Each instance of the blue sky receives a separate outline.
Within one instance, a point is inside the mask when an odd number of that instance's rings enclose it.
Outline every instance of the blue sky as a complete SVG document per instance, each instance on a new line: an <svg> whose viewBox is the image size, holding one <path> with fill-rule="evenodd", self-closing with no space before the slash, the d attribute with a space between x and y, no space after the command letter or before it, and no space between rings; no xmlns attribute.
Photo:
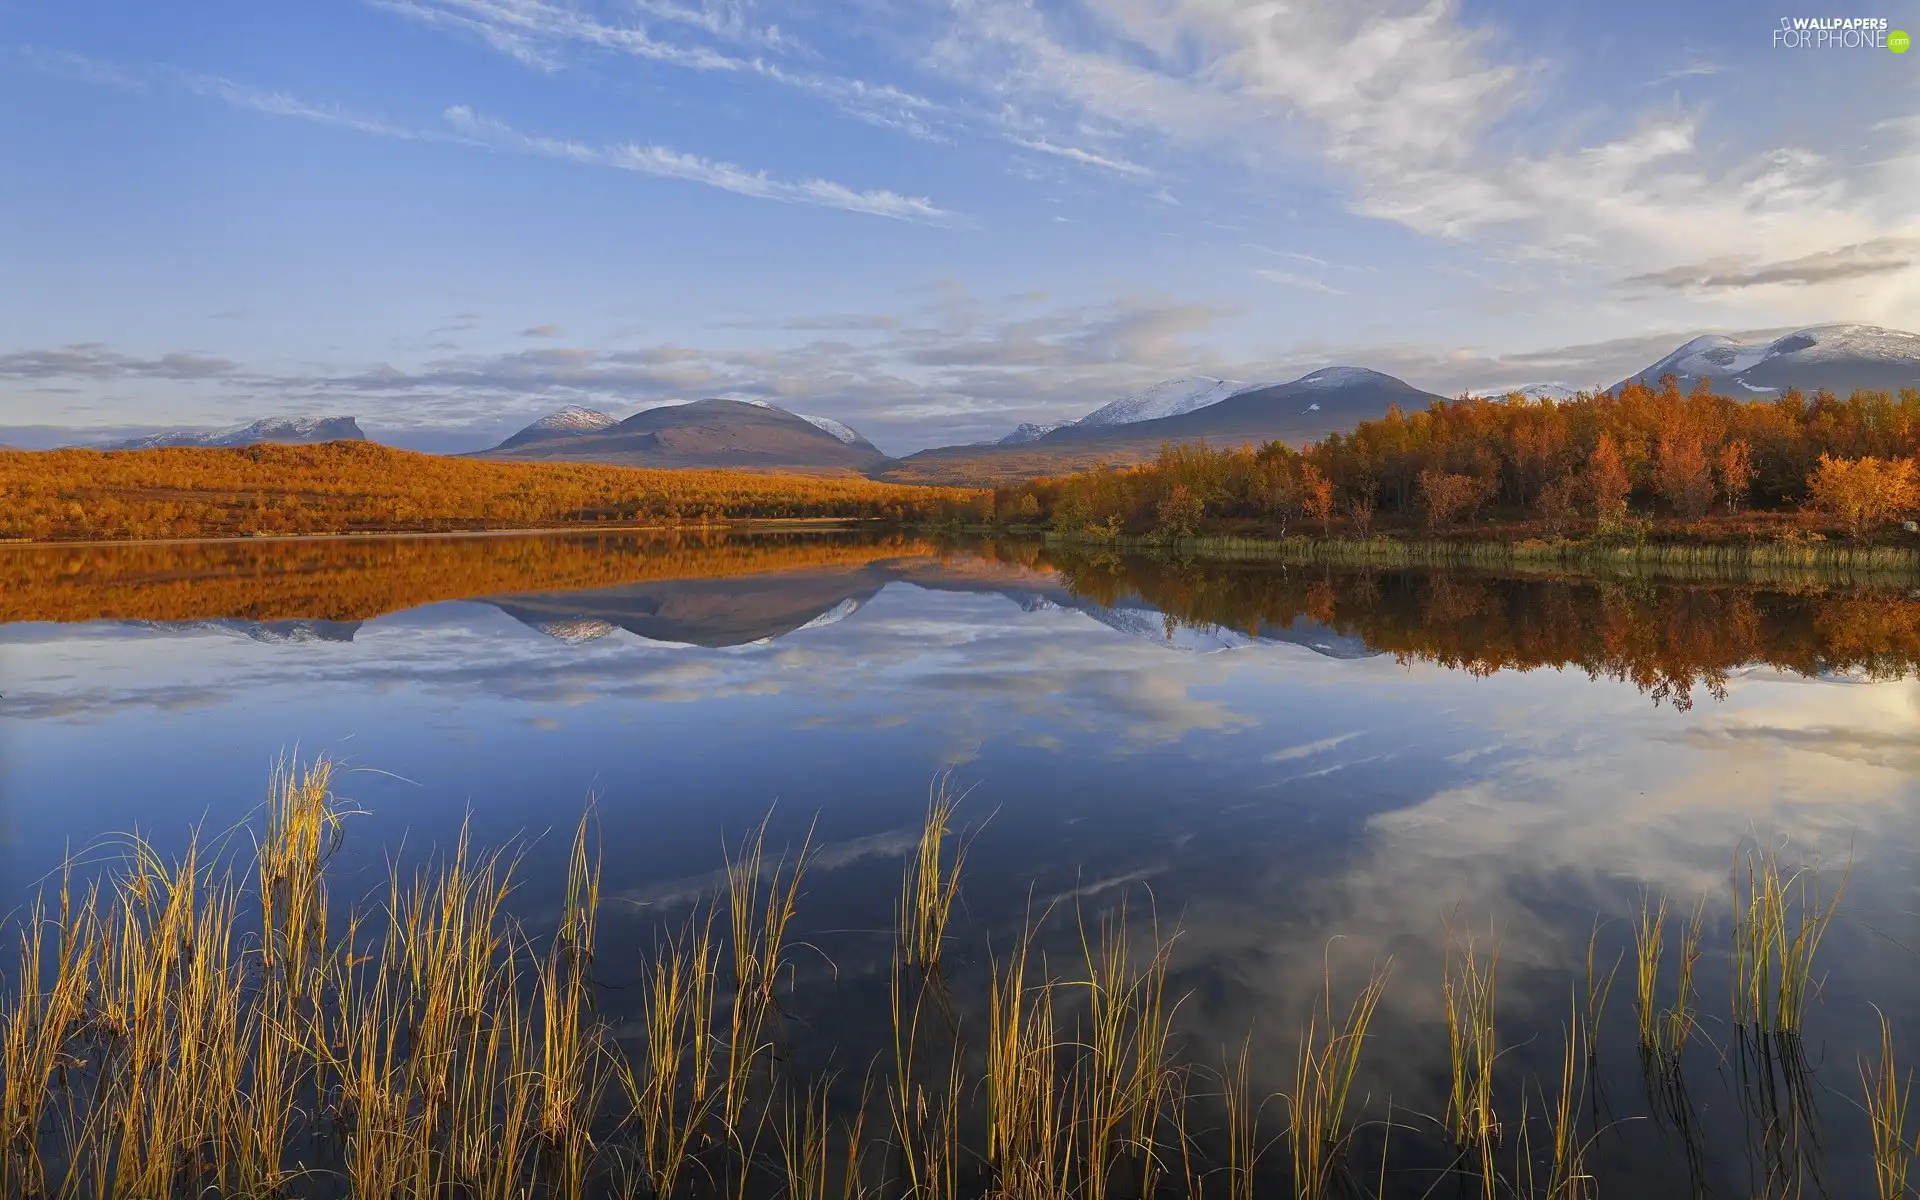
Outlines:
<svg viewBox="0 0 1920 1200"><path fill-rule="evenodd" d="M135 7L88 0L0 0L0 380L0 432L17 441L121 428L232 423L264 415L352 413L375 435L435 448L474 446L566 402L617 411L717 394L757 397L853 423L889 451L995 436L1022 420L1062 419L1173 374L1284 379L1332 362L1360 362L1440 392L1541 381L1607 385L1695 333L1851 321L1920 328L1920 53L1773 48L1781 12L1741 3L1462 3L1380 0L337 0L293 7L201 0ZM1920 30L1915 4L1874 2L1853 14Z"/></svg>

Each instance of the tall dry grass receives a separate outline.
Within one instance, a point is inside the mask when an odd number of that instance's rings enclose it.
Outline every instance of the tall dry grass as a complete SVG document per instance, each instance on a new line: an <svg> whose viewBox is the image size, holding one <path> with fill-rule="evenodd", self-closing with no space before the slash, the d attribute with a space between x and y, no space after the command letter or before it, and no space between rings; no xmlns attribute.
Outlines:
<svg viewBox="0 0 1920 1200"><path fill-rule="evenodd" d="M1337 1004L1330 963L1297 1041L1289 1081L1269 1097L1252 1036L1229 1048L1183 1030L1177 931L1125 896L1096 911L1054 904L989 959L934 973L908 961L904 929L893 930L882 1055L868 1066L830 1055L813 1074L799 1068L804 1021L789 1012L811 840L782 852L763 822L732 848L718 886L657 936L635 972L601 961L601 866L590 817L573 831L556 921L537 935L511 918L520 862L512 850L478 850L464 832L429 862L392 874L376 906L341 904L333 869L350 813L325 761L278 769L256 837L188 847L171 860L137 840L106 870L77 866L20 919L17 955L0 1008L0 1195L28 1197L654 1197L1120 1200L1133 1197L1380 1196L1406 1188L1386 1149L1412 1129L1411 1161L1486 1196L1581 1200L1601 1194L1594 1165L1597 1027L1612 981L1589 944L1585 986L1573 979L1556 1075L1541 1081L1505 1065L1497 1030L1498 940L1448 935L1442 998L1451 1070L1431 1141L1366 1092L1363 1051L1377 1035L1387 968ZM1768 963L1768 1022L1779 1023L1782 956L1807 964L1834 906L1762 856L1753 868ZM1880 1195L1909 1194L1908 1087L1883 1024L1880 1056L1860 1068ZM1768 1180L1799 1179L1808 1169L1804 1063L1788 1063L1786 1108L1760 1132ZM939 791L903 873L902 897L950 893L959 857L939 848L953 816ZM1671 1008L1637 983L1658 1046L1676 1049L1694 1012L1691 973L1703 927L1699 908L1680 932L1681 985ZM1356 1145L1379 1131L1379 1171L1355 1169ZM1651 901L1642 915L1644 948L1660 923ZM963 936L942 923L939 940L954 956Z"/></svg>

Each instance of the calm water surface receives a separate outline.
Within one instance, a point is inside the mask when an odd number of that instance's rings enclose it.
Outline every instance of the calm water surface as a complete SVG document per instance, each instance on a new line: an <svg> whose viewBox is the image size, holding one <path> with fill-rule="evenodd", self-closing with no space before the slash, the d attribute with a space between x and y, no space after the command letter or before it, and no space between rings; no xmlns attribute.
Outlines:
<svg viewBox="0 0 1920 1200"><path fill-rule="evenodd" d="M807 942L792 1002L810 1032L797 1054L862 1069L883 1038L892 905L932 779L950 772L972 827L956 991L980 982L982 937L1007 938L1051 903L1054 946L1072 940L1071 915L1119 903L1179 930L1173 982L1191 1055L1212 1063L1250 1034L1262 1089L1285 1087L1299 1028L1329 961L1339 988L1391 960L1391 981L1365 1079L1372 1109L1439 1115L1447 1058L1438 1007L1448 920L1500 945L1502 1037L1512 1080L1557 1071L1557 1041L1596 917L1603 962L1629 944L1627 919L1647 892L1708 905L1700 990L1707 1021L1686 1065L1698 1151L1649 1103L1633 1051L1630 960L1603 1028L1600 1173L1607 1194L1759 1195L1781 1159L1727 1018L1729 874L1742 841L1781 844L1846 888L1806 1043L1820 1130L1795 1148L1803 1194L1870 1195L1856 1060L1877 1036L1872 1004L1920 1056L1919 726L1912 678L1920 604L1897 586L1598 584L1047 555L1031 548L801 542L765 557L601 540L574 543L563 562L485 573L528 544L479 541L318 562L261 546L239 559L8 548L9 624L0 625L0 891L17 903L66 855L133 828L170 847L247 819L278 756L326 754L350 769L337 786L359 806L340 868L345 890L377 891L392 859L446 846L465 820L480 842L525 841L520 910L533 921L554 908L568 833L590 803L606 849L605 963L631 962L656 928L710 888L724 847L771 812L774 841L819 847L799 919ZM582 555L636 564L630 582L570 566Z"/></svg>

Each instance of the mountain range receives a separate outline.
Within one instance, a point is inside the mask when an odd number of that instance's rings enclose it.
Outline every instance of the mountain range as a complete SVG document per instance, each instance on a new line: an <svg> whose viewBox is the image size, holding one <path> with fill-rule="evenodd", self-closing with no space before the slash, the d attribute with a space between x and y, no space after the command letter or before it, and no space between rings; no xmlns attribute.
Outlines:
<svg viewBox="0 0 1920 1200"><path fill-rule="evenodd" d="M1652 384L1669 372L1677 376L1684 391L1701 379L1708 377L1723 394L1751 397L1777 395L1792 387L1809 393L1823 388L1843 397L1856 389L1895 391L1920 384L1920 334L1860 325L1823 325L1798 330L1770 339L1714 334L1697 337L1616 387L1635 380Z"/></svg>
<svg viewBox="0 0 1920 1200"><path fill-rule="evenodd" d="M170 447L236 447L265 443L314 444L345 440L368 440L353 416L340 417L268 418L216 431L172 430L100 445L93 448L111 450L139 450Z"/></svg>
<svg viewBox="0 0 1920 1200"><path fill-rule="evenodd" d="M871 477L900 482L974 484L1020 480L1108 463L1120 465L1147 460L1166 442L1203 442L1224 446L1280 440L1299 445L1383 415L1391 405L1411 412L1443 398L1366 367L1336 364L1284 382L1249 382L1198 376L1171 379L1100 405L1072 422L1026 422L995 442L937 447L892 459L854 429L832 419L795 413L764 401L714 398L650 408L625 418L570 404L472 457L502 460L596 462L630 466L754 470ZM1722 393L1758 399L1793 388L1846 394L1857 388L1894 391L1920 385L1920 335L1870 326L1829 324L1787 332L1699 336L1615 386L1676 375L1683 391L1708 377ZM175 429L97 448L141 449L165 446L238 446L264 442L319 442L366 437L352 417L273 418L214 432ZM1494 393L1553 403L1577 394L1561 383L1538 383Z"/></svg>

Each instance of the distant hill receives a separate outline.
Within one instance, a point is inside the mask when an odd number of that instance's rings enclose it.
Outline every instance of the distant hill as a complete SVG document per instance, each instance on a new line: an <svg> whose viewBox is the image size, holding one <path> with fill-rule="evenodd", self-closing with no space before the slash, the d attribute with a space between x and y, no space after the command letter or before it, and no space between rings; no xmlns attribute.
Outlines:
<svg viewBox="0 0 1920 1200"><path fill-rule="evenodd" d="M609 414L570 404L536 421L515 433L492 450L497 452L533 443L581 436L601 432L617 424L620 419Z"/></svg>
<svg viewBox="0 0 1920 1200"><path fill-rule="evenodd" d="M943 447L912 454L878 473L878 477L898 482L1006 482L1083 469L1105 462L1120 465L1150 460L1165 442L1204 442L1216 445L1261 444L1277 440L1299 445L1350 429L1360 421L1383 416L1391 405L1415 411L1442 399L1386 374L1358 367L1336 365L1285 383L1247 386L1240 390L1212 389L1222 397L1172 415L1114 425L1089 425L1083 422L1062 426L1025 443Z"/></svg>
<svg viewBox="0 0 1920 1200"><path fill-rule="evenodd" d="M1617 386L1637 380L1655 386L1662 375L1675 374L1683 391L1702 378L1710 378L1716 391L1738 398L1775 396L1792 387L1808 393L1824 388L1842 397L1860 388L1891 391L1920 386L1920 335L1875 326L1834 324L1806 328L1776 337L1713 334L1695 338Z"/></svg>
<svg viewBox="0 0 1920 1200"><path fill-rule="evenodd" d="M763 402L719 399L651 408L620 421L587 409L564 409L522 430L499 445L472 457L550 461L575 461L644 467L732 469L830 474L871 472L890 460L858 432L831 419L802 416Z"/></svg>
<svg viewBox="0 0 1920 1200"><path fill-rule="evenodd" d="M368 441L354 417L269 418L216 431L174 430L103 444L93 448L111 450L138 450L168 447L237 447L266 443L313 444L337 441Z"/></svg>

